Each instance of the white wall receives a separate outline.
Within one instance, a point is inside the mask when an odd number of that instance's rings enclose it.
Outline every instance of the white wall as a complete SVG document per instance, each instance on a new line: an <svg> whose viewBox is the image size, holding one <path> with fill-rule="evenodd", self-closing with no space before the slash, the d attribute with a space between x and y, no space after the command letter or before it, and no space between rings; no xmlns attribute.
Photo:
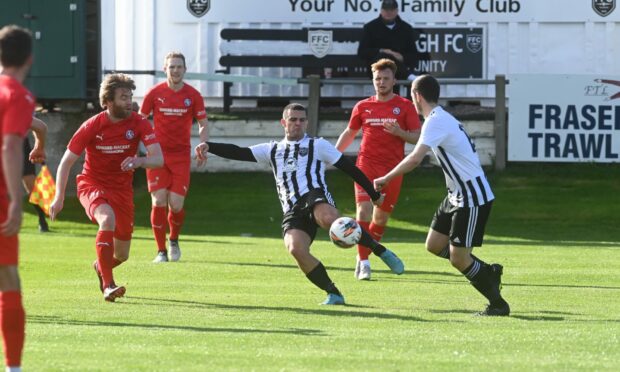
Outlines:
<svg viewBox="0 0 620 372"><path fill-rule="evenodd" d="M594 74L620 75L620 17L620 9L616 9L604 18L593 12L591 0L453 0L434 3L463 3L463 11L457 16L454 8L423 12L413 11L410 5L400 15L415 27L434 26L481 26L486 28L487 42L487 78L491 79L497 74L529 73ZM277 28L290 29L321 26L359 27L377 15L378 0L372 2L374 8L367 12L344 12L344 5L357 0L332 0L332 12L300 12L299 3L293 12L293 0L211 0L211 11L200 19L189 14L184 0L117 0L102 2L102 64L104 69L160 69L164 55L171 50L179 50L187 56L188 71L211 73L221 68L218 63L219 57L229 46L221 45L219 35L222 28ZM235 84L233 94L276 96L306 96L306 86L284 86ZM446 86L443 97L494 98L494 87L467 86ZM232 73L265 76L288 77L301 77L301 68L237 68ZM372 94L372 87L341 86L324 88L323 95L364 96ZM279 50L282 54L299 54L307 49L307 44L284 42L261 45L261 51ZM190 82L207 97L222 97L222 82ZM476 8L476 3L487 10L490 3L507 5L519 3L519 11L501 13L483 12ZM136 95L139 99L156 80L151 77L139 77ZM357 45L351 44L334 46L345 50L355 51ZM402 4L421 4L425 1L401 0Z"/></svg>

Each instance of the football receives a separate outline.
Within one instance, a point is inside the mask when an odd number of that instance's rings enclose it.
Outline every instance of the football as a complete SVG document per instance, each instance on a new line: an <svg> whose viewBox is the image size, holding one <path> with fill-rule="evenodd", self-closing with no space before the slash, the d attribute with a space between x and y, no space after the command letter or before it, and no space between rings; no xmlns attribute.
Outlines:
<svg viewBox="0 0 620 372"><path fill-rule="evenodd" d="M348 217L340 217L332 223L329 233L331 241L337 246L341 248L349 248L357 244L361 237L363 231L355 219Z"/></svg>

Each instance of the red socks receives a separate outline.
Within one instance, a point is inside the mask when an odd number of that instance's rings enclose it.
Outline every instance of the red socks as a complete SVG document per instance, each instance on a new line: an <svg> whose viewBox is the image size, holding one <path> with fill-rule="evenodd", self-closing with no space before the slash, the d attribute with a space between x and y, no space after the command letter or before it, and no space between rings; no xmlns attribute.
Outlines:
<svg viewBox="0 0 620 372"><path fill-rule="evenodd" d="M382 226L371 223L369 227L369 232L375 240L379 242L381 240L385 230L385 226Z"/></svg>
<svg viewBox="0 0 620 372"><path fill-rule="evenodd" d="M166 207L162 207L152 206L151 215L151 221L152 229L157 245L158 251L166 251Z"/></svg>
<svg viewBox="0 0 620 372"><path fill-rule="evenodd" d="M114 231L98 231L96 239L96 248L98 260L98 267L103 279L104 289L113 283L113 277L112 270L115 265L114 252Z"/></svg>
<svg viewBox="0 0 620 372"><path fill-rule="evenodd" d="M17 291L7 291L5 292L0 292L0 323L4 344L5 365L8 367L17 367L21 366L21 357L24 343L25 333L25 314L23 306L21 293Z"/></svg>
<svg viewBox="0 0 620 372"><path fill-rule="evenodd" d="M185 213L184 209L179 210L181 211L175 213L170 210L168 214L168 220L170 228L170 232L169 239L174 240L178 240L179 233L184 221Z"/></svg>
<svg viewBox="0 0 620 372"><path fill-rule="evenodd" d="M383 235L386 226L382 226L369 222L361 221L357 221L360 226L365 230L370 233L373 239L377 241L380 241ZM358 254L360 260L368 260L369 256L372 252L370 249L360 244L358 247Z"/></svg>
<svg viewBox="0 0 620 372"><path fill-rule="evenodd" d="M368 260L369 256L372 252L371 249L368 248L360 244L358 244L358 252L359 260ZM364 221L359 221L358 219L357 223L366 231L369 232L370 228L370 222Z"/></svg>

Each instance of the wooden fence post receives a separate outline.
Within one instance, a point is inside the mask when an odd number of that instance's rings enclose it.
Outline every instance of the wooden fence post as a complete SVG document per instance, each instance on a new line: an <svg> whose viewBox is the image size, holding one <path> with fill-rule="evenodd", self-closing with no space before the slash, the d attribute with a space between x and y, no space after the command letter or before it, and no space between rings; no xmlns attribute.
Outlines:
<svg viewBox="0 0 620 372"><path fill-rule="evenodd" d="M320 98L321 80L319 75L309 75L308 78L309 89L308 96L308 124L307 133L311 136L317 136L319 127L319 114Z"/></svg>
<svg viewBox="0 0 620 372"><path fill-rule="evenodd" d="M506 79L505 75L495 75L495 141L496 147L495 166L495 170L500 171L504 170L506 166L507 144L507 131L506 108Z"/></svg>

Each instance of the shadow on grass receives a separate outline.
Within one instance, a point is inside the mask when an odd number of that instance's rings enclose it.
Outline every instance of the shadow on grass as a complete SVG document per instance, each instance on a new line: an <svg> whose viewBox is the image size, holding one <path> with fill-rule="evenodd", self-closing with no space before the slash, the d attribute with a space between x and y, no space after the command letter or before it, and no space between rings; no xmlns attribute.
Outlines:
<svg viewBox="0 0 620 372"><path fill-rule="evenodd" d="M295 328L281 329L262 329L240 328L194 327L196 326L180 326L153 324L147 324L101 321L95 321L68 319L55 316L28 315L26 320L30 323L77 326L117 327L127 327L163 330L185 331L213 333L254 333L277 334L287 334L307 336L323 336L324 332L320 330Z"/></svg>
<svg viewBox="0 0 620 372"><path fill-rule="evenodd" d="M559 288L582 289L597 289L610 290L615 291L620 290L620 287L612 286L585 285L576 285L564 284L560 285L550 284L540 284L530 283L526 284L522 283L503 283L504 287L538 287Z"/></svg>
<svg viewBox="0 0 620 372"><path fill-rule="evenodd" d="M325 306L319 309L310 309L278 306L274 307L245 305L232 305L203 302L168 299L161 298L141 297L127 296L128 299L136 299L146 301L153 301L155 306L159 306L165 304L177 306L203 307L207 309L239 310L252 311L271 311L288 312L305 315L323 315L337 317L358 317L366 319L372 318L377 319L406 321L421 322L434 322L433 320L429 320L418 317L384 313L380 312L358 311L347 311L356 308L365 308L361 305L348 305L333 307L333 310ZM132 304L127 302L123 302L123 304ZM146 305L142 301L141 305Z"/></svg>
<svg viewBox="0 0 620 372"><path fill-rule="evenodd" d="M256 263L250 263L218 261L192 261L192 263L202 263L226 265L239 266L262 267L284 269L298 269L297 265L289 264ZM406 271L403 274L392 278L398 280L397 278L401 278L412 275L434 275L452 277L462 277L462 275L452 273L427 271L416 270ZM340 271L349 272L354 270L350 267L337 267L329 265L325 265L328 271ZM391 270L385 269L373 269L373 273L392 274Z"/></svg>
<svg viewBox="0 0 620 372"><path fill-rule="evenodd" d="M567 320L562 316L540 315L518 315L512 314L507 317L494 317L482 316L478 315L476 311L465 309L433 309L428 312L439 314L467 314L477 318L484 319L490 318L495 319L508 319L513 318L522 320L535 321L563 321Z"/></svg>

